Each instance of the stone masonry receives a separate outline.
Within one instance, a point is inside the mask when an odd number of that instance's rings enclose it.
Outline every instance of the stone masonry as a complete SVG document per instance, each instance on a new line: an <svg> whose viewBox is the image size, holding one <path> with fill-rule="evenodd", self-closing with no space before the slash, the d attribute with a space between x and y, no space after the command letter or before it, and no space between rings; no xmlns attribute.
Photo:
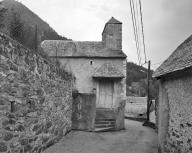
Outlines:
<svg viewBox="0 0 192 153"><path fill-rule="evenodd" d="M107 24L104 29L102 35L102 40L104 44L105 47L108 48L118 49L122 49L122 28L121 24L123 23L119 23L117 24Z"/></svg>
<svg viewBox="0 0 192 153"><path fill-rule="evenodd" d="M96 108L102 108L110 110L112 115L115 119L117 124L116 130L124 129L124 106L123 102L126 96L126 56L122 49L122 23L113 17L105 24L104 29L102 33L102 41L83 41L61 40L44 40L41 44L41 46L51 59L59 61L66 71L73 74L73 90L79 91L78 93L87 95L88 94L96 94ZM88 127L84 128L78 128L81 129L89 129ZM86 107L85 111L82 112L86 112ZM103 109L103 113L105 112Z"/></svg>
<svg viewBox="0 0 192 153"><path fill-rule="evenodd" d="M159 96L161 103L159 103L159 129L158 129L160 150L159 151L163 153L188 153L192 152L192 119L191 121L192 117L191 111L192 107L191 102L192 97L191 93L192 89L192 82L191 75L189 76L185 76L181 78L170 79L165 81L161 81L160 90Z"/></svg>
<svg viewBox="0 0 192 153"><path fill-rule="evenodd" d="M52 145L65 135L71 128L72 93L71 76L63 70L57 67L46 59L32 52L21 45L4 34L0 33L0 152L11 153L37 153L41 152L48 147Z"/></svg>

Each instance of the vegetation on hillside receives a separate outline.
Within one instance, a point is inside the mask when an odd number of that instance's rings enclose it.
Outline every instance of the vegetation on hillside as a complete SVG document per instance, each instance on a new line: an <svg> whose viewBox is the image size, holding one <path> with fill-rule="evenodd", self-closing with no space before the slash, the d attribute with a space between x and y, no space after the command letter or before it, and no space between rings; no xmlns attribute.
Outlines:
<svg viewBox="0 0 192 153"><path fill-rule="evenodd" d="M131 62L127 62L127 77L126 81L127 87L127 95L130 96L147 96L147 69L144 67L138 65ZM150 86L150 94L151 98L155 98L157 97L158 89L158 83L155 79L151 77ZM153 71L151 70L150 74L152 75Z"/></svg>
<svg viewBox="0 0 192 153"><path fill-rule="evenodd" d="M25 37L24 25L22 21L21 22L20 14L17 13L13 10L15 9L12 9L11 19L9 25L9 32L11 37L16 40L23 44L25 44L24 41L25 40L24 35Z"/></svg>
<svg viewBox="0 0 192 153"><path fill-rule="evenodd" d="M3 28L4 26L3 21L4 23L5 16L4 18L5 15L6 10L7 12L6 8L2 5L2 2L0 2L0 28Z"/></svg>
<svg viewBox="0 0 192 153"><path fill-rule="evenodd" d="M14 39L15 39L21 43L25 46L31 49L35 49L36 43L36 41L38 45L44 40L65 40L68 38L59 35L56 31L52 29L49 25L30 10L25 6L21 3L15 0L5 0L0 3L0 13L2 14L0 17L0 21L1 21L0 25L4 25L0 27L0 31L1 31L9 35ZM36 29L36 25L37 27L37 38L35 35ZM5 8L2 10L5 12L1 13L1 8Z"/></svg>

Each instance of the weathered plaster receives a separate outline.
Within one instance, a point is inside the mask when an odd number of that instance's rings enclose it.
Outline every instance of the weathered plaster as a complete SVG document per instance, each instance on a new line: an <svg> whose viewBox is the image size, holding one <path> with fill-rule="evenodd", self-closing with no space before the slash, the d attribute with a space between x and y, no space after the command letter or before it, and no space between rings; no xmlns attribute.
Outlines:
<svg viewBox="0 0 192 153"><path fill-rule="evenodd" d="M167 134L168 130L169 114L169 104L167 91L164 85L163 81L161 81L159 91L159 100L160 102L158 108L159 108L158 113L158 119L159 117L158 124L158 132L159 138L158 136L159 140L159 149L160 149L164 148L166 141Z"/></svg>
<svg viewBox="0 0 192 153"><path fill-rule="evenodd" d="M72 129L76 130L93 131L94 131L95 120L96 110L95 108L96 104L96 99L95 94L85 94L75 93L74 95L73 93L73 98L72 115Z"/></svg>
<svg viewBox="0 0 192 153"><path fill-rule="evenodd" d="M125 97L126 96L126 59L109 59L95 58L97 59L89 58L91 59L85 58L74 58L76 59L71 58L69 59L61 58L60 61L65 68L68 72L72 73L75 78L75 83L74 88L78 90L81 93L93 93L97 88L97 83L99 82L92 77L96 70L102 66L105 63L109 62L116 66L123 74L125 77L119 81L120 80L116 80L114 85L115 97L116 98L119 96ZM90 61L92 61L92 64L90 64ZM115 101L114 106L116 105L116 102Z"/></svg>
<svg viewBox="0 0 192 153"><path fill-rule="evenodd" d="M159 140L161 147L162 152L169 153L187 153L192 152L192 112L191 114L192 106L192 100L191 102L192 96L192 79L191 75L187 75L179 78L171 79L161 82L160 88L159 103ZM167 121L168 119L168 124L166 123ZM165 144L165 146L162 145ZM167 93L167 98L166 96Z"/></svg>

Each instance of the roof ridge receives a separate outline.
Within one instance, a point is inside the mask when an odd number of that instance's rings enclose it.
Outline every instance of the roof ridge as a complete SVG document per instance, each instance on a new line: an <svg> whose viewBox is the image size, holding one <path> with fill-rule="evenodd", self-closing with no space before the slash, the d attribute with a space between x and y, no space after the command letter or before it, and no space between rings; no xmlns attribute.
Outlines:
<svg viewBox="0 0 192 153"><path fill-rule="evenodd" d="M57 56L66 57L92 57L109 58L125 58L127 57L123 51L121 50L113 50L105 48L102 42L92 42L94 41L83 42L65 41L52 41L54 40L47 41L46 40L41 43L41 47L43 48L45 52L47 52L49 56L55 56L56 53L55 53L57 50ZM71 51L72 53L74 50L75 54L71 55Z"/></svg>
<svg viewBox="0 0 192 153"><path fill-rule="evenodd" d="M98 43L102 43L102 41L83 41L69 40L44 40L40 43L45 42L58 42L56 41L61 42L83 42L81 43L86 42L84 43L89 42Z"/></svg>

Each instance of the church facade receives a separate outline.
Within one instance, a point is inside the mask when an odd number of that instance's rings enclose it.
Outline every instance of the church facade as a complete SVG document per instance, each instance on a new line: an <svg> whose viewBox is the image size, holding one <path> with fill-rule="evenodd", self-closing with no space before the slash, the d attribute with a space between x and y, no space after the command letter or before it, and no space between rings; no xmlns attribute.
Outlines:
<svg viewBox="0 0 192 153"><path fill-rule="evenodd" d="M43 41L41 45L43 49L50 57L58 60L65 69L67 71L73 74L74 78L73 85L73 89L81 93L94 93L96 96L96 109L103 109L114 110L120 106L121 100L125 98L126 94L126 56L122 50L122 23L112 17L105 25L104 29L102 33L102 41L85 41L51 40L47 40ZM121 127L124 127L124 122L122 118L122 122Z"/></svg>

